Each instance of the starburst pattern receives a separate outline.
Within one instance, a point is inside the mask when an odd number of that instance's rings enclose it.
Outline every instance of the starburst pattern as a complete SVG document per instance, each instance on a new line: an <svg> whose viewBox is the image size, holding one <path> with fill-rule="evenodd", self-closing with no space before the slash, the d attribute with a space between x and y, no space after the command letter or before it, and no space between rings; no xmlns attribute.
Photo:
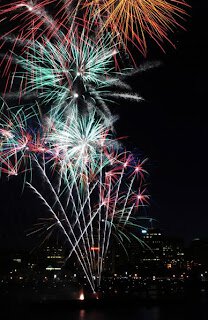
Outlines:
<svg viewBox="0 0 208 320"><path fill-rule="evenodd" d="M162 49L163 41L166 40L172 43L169 37L169 33L173 31L177 27L183 28L181 21L183 21L186 14L186 8L188 5L183 1L176 0L172 1L160 0L119 0L121 1L113 0L94 0L84 2L84 7L88 7L87 17L97 16L103 21L100 25L102 31L109 28L110 28L114 36L115 36L126 45L128 41L135 43L135 44L144 56L147 51L147 44L146 35L149 35Z"/></svg>

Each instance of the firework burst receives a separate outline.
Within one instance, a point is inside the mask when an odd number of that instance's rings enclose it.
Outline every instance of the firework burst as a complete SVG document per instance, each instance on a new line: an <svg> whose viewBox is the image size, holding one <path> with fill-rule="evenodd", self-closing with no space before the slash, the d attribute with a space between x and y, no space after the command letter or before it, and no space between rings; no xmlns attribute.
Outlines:
<svg viewBox="0 0 208 320"><path fill-rule="evenodd" d="M1 166L2 164L1 172L8 173L8 175L16 175L20 172L31 172L31 155L37 156L36 155L43 152L43 147L39 131L31 129L30 124L29 126L30 121L37 121L36 126L40 125L38 120L37 115L32 108L28 109L27 112L23 111L23 108L13 109L9 108L4 102L1 107L0 120L0 148Z"/></svg>
<svg viewBox="0 0 208 320"><path fill-rule="evenodd" d="M28 182L28 175L24 176L24 182L47 210L50 217L46 219L42 218L35 231L46 232L46 239L55 232L59 234L69 253L66 260L75 255L93 291L95 291L100 284L105 257L108 251L111 237L116 237L116 229L119 233L118 238L121 242L128 237L128 233L125 229L125 223L130 229L132 219L139 207L144 205L148 197L143 190L141 194L142 198L140 205L135 191L137 184L141 187L143 183L145 170L141 168L143 163L139 161L141 176L136 170L137 162L132 155L124 150L121 144L117 142L113 136L111 122L97 117L96 111L81 116L76 107L72 108L67 118L55 117L54 113L50 114L40 123L35 112L27 112L22 109L12 110L3 105L2 110L6 107L7 111L2 112L0 127L1 145L0 155L1 173L9 177L21 173L26 170L34 170L37 174L34 180L31 174ZM44 181L44 189L39 181ZM25 168L21 172L20 168Z"/></svg>
<svg viewBox="0 0 208 320"><path fill-rule="evenodd" d="M168 36L170 32L171 32L177 27L183 28L181 22L186 14L186 8L188 5L183 1L173 0L175 1L155 0L94 0L89 2L85 2L84 7L88 8L87 16L92 17L97 16L102 22L100 25L101 31L111 29L113 35L117 37L119 41L125 44L129 41L135 44L144 56L147 51L147 44L146 35L149 35L162 49L163 41L166 40L172 43Z"/></svg>
<svg viewBox="0 0 208 320"><path fill-rule="evenodd" d="M28 46L25 55L15 57L14 62L22 69L13 73L12 79L12 83L17 83L14 81L20 79L20 87L17 95L23 98L31 95L39 99L40 103L46 105L53 104L57 112L64 112L74 105L78 106L80 110L88 110L96 107L100 113L110 118L110 111L107 105L108 100L112 101L119 99L140 101L143 99L136 94L131 92L131 88L123 80L128 73L132 72L133 68L127 68L121 71L115 71L115 60L114 58L117 53L116 46L112 44L108 34L97 39L88 38L84 30L81 35L73 33L68 41L51 41L46 38L40 42ZM60 32L60 36L64 40L64 35Z"/></svg>
<svg viewBox="0 0 208 320"><path fill-rule="evenodd" d="M114 70L114 61L113 57L117 53L115 47L111 45L109 36L102 37L99 40L87 38L86 32L83 31L81 36L73 33L69 39L64 42L64 35L60 32L60 39L52 42L47 38L43 38L40 42L38 41L30 46L27 46L26 54L22 56L17 56L15 60L16 64L22 67L25 72L16 72L14 76L24 80L26 93L29 93L38 91L40 96L48 103L54 100L60 104L64 101L71 101L76 99L81 95L85 95L91 85L95 91L101 87L107 86L117 80L110 75Z"/></svg>

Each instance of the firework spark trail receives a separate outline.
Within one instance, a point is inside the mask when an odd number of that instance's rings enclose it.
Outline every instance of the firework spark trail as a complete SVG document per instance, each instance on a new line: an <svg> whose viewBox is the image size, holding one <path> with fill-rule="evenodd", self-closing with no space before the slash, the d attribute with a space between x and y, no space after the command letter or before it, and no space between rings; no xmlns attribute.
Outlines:
<svg viewBox="0 0 208 320"><path fill-rule="evenodd" d="M64 209L60 200L54 189L54 188L49 179L41 167L38 161L36 160L35 159L36 164L38 167L40 171L43 178L48 185L54 197L54 204L50 207L53 208L57 204L59 205L60 211L60 212L63 216L63 221L65 221L68 228L64 227L63 222L62 224L68 236L70 236L71 233L73 238L76 242L76 236L74 230L75 224L72 225L65 210ZM88 268L85 262L85 260L81 248L78 243L78 252L80 256L84 262L85 266L85 270L88 270L89 274L91 277L93 283L92 266L93 262L91 260L91 267L89 261L88 254L90 247L89 242L87 248L84 237L81 238L82 242L84 246L84 251L88 265ZM82 233L82 231L80 223L79 218L77 219L80 233ZM80 216L81 212L84 218L84 213L83 213L85 205L82 204L82 208L79 215ZM71 200L74 204L74 200L72 196ZM77 209L75 205L75 209L77 212ZM86 201L89 201L88 197ZM67 229L70 229L68 233ZM86 228L86 223L85 226Z"/></svg>
<svg viewBox="0 0 208 320"><path fill-rule="evenodd" d="M185 29L179 21L184 20L184 16L187 15L186 10L189 5L184 1L176 0L172 1L156 0L119 0L121 1L113 0L93 0L89 2L87 0L84 6L87 11L85 20L95 16L100 17L102 21L100 28L102 32L110 27L113 35L117 36L120 42L123 40L123 44L127 46L127 42L133 42L143 55L146 55L147 51L147 46L146 35L153 39L162 49L163 39L164 39L173 44L167 35L177 27Z"/></svg>
<svg viewBox="0 0 208 320"><path fill-rule="evenodd" d="M85 215L83 216L84 220L84 226L86 229L87 231L89 228L89 235L86 231L87 235L88 243L90 243L89 249L89 253L92 263L92 269L95 274L99 275L99 270L96 270L96 260L94 248L95 248L95 241L94 236L96 233L96 229L94 229L93 225L91 222L88 229L86 225L86 220ZM99 180L99 175L97 178L97 182L96 180L93 186L92 187L90 192L89 189L89 177L87 172L85 168L86 183L85 181L85 190L87 194L86 200L84 204L84 205L87 204L88 206L88 213L90 221L93 221L92 217L92 213L91 202L92 200L90 196L92 192L100 181ZM100 216L100 211L102 207L103 206L100 206L98 212L99 218ZM99 243L99 239L97 244L96 242L96 245L100 244ZM99 223L96 218L96 223L97 225L97 221ZM97 264L97 265L99 269L99 264ZM103 170L100 170L100 174L102 171ZM101 189L102 185L102 183L100 186ZM101 236L98 236L98 240L99 238Z"/></svg>
<svg viewBox="0 0 208 320"><path fill-rule="evenodd" d="M8 168L11 167L11 163L13 162L13 167L17 175L18 171L17 168L25 172L25 179L27 171L32 174L31 157L31 153L40 153L43 151L43 147L39 140L38 132L34 133L28 124L30 120L34 119L39 122L37 115L32 107L26 114L21 107L15 112L11 109L9 109L7 105L3 103L0 114L1 115L0 120L0 149L1 163L5 165L8 163Z"/></svg>
<svg viewBox="0 0 208 320"><path fill-rule="evenodd" d="M88 54L92 59L94 51L96 53L96 47L105 48L106 46L105 40L100 43L100 39L109 38L109 44L112 48L115 65L117 62L115 55L128 40L137 44L144 55L147 50L145 34L149 34L160 46L163 44L163 38L171 42L168 37L168 32L172 32L175 26L183 27L176 21L184 18L182 17L186 14L185 10L188 6L185 1L176 0L171 2L162 0L122 0L118 3L116 0L92 1L88 2L78 1L73 9L72 1L64 1L46 0L37 2L31 1L26 2L20 1L13 2L10 4L0 6L0 16L4 17L1 21L12 21L7 26L6 31L1 38L3 42L1 46L6 48L7 44L6 38L16 33L11 50L4 55L3 60L7 60L2 76L7 75L7 80L5 86L5 93L11 90L14 80L14 76L10 79L12 61L14 57L15 48L22 42L24 45L21 51L21 55L30 48L28 46L31 42L35 45L38 42L44 46L54 39L62 45L62 49L66 46L72 46L72 53L75 53L74 60L79 56L79 49L83 55L88 50L92 50ZM33 77L29 69L21 80L20 87L20 99L23 91L25 96L26 91L30 89L33 82ZM62 85L57 86L56 94L48 93L47 95L50 100L55 97L58 93L62 96L63 100L69 97L69 90L63 91ZM55 5L58 9L54 17L50 15L47 9L51 4ZM87 43L84 38L88 38L90 34L94 36L96 46L92 47L88 40ZM31 81L29 87L27 84L27 72ZM83 20L79 15L79 10L84 13ZM111 34L107 33L108 26L112 27ZM108 57L108 53L103 51L103 57ZM25 65L32 62L25 58ZM73 42L76 34L77 44ZM17 66L14 66L14 72L17 72ZM78 30L82 27L81 35ZM129 56L131 53L126 46ZM80 77L83 73L78 71ZM59 81L60 80L54 78L53 81ZM96 64L96 60L90 60ZM67 73L63 76L67 79ZM8 30L11 23L11 30ZM97 32L100 27L101 32ZM65 14L61 14L64 10Z"/></svg>
<svg viewBox="0 0 208 320"><path fill-rule="evenodd" d="M116 208L119 201L118 201L120 197L120 190L122 179L124 178L123 173L124 175L124 166L120 174L120 177L114 186L112 186L112 177L110 174L109 183L109 187L108 185L109 190L107 196L106 214L105 219L104 235L103 239L102 250L100 265L100 269L102 270L103 260L104 260L104 256L106 256L109 246L113 222L115 213L116 213ZM110 209L111 191L113 191L116 187L116 193L112 203L111 204L112 208ZM127 200L123 208L124 213L126 210ZM129 195L131 190L132 189L129 189ZM101 278L101 276L99 280L100 282ZM108 225L108 230L107 228ZM109 213L110 210L110 214Z"/></svg>
<svg viewBox="0 0 208 320"><path fill-rule="evenodd" d="M30 183L27 182L27 184L30 188L41 200L48 209L50 211L57 222L58 226L60 226L63 232L63 233L66 237L70 244L73 248L73 250L75 253L82 268L91 287L94 293L94 286L92 281L89 277L88 273L81 259L80 253L79 255L76 249L77 245L77 242L75 247L70 238L63 225L61 221L56 214L52 209L50 206L42 196L37 190L37 189L33 187Z"/></svg>
<svg viewBox="0 0 208 320"><path fill-rule="evenodd" d="M109 207L110 198L111 184L111 177L110 175L110 180L108 189L107 198L106 210L105 214L104 223L103 238L101 253L101 258L99 270L100 270L99 280L99 284L100 284L101 278L101 274L103 267L104 250L105 246L105 242L107 226L108 213Z"/></svg>
<svg viewBox="0 0 208 320"><path fill-rule="evenodd" d="M91 239L89 239L90 245L90 256L92 260L92 270L95 270L95 256L94 251L92 252L91 248L95 247L94 246L94 237L93 226L94 225L90 224L90 229L89 227L90 236L87 236ZM88 171L87 173L85 169L86 181L86 189L85 191L87 195L86 196L87 200L88 199L87 203L89 218L91 221L92 217L91 199L90 196L89 186ZM86 222L85 225L86 227Z"/></svg>
<svg viewBox="0 0 208 320"><path fill-rule="evenodd" d="M59 40L52 43L48 38L27 47L26 57L22 56L16 58L16 63L23 69L15 74L13 78L19 78L26 83L25 89L25 93L39 92L38 97L43 98L43 102L48 103L54 100L55 106L63 104L66 100L70 101L66 107L77 102L80 98L87 103L89 98L100 101L101 104L103 99L108 96L120 98L138 100L142 99L135 94L129 94L130 86L125 83L120 79L130 71L132 71L131 67L121 72L114 72L113 62L113 58L116 53L115 45L111 45L109 35L101 36L98 41L86 37L86 32L82 32L80 37L76 32L70 36L70 41L64 44ZM127 90L129 92L112 94L109 89L104 91L107 86L110 87L114 86L121 90ZM103 108L107 109L106 104Z"/></svg>
<svg viewBox="0 0 208 320"><path fill-rule="evenodd" d="M110 128L111 122L109 119L109 124L105 124L102 119L96 120L96 111L90 113L90 115L80 116L72 109L70 115L66 121L65 121L57 117L52 121L54 130L48 133L47 140L53 153L56 153L56 149L58 144L59 156L67 166L69 171L76 174L72 177L74 183L79 180L84 168L84 170L92 169L92 171L97 171L101 170L99 160L98 151L102 149L102 145L103 141L106 145L115 143L108 132ZM110 162L106 156L106 160L102 162L104 167Z"/></svg>
<svg viewBox="0 0 208 320"><path fill-rule="evenodd" d="M117 183L116 189L116 193L115 200L114 202L112 211L110 219L110 228L109 226L107 241L105 250L105 254L106 254L108 250L109 244L111 233L112 226L115 213L118 199L120 190L120 188L123 177L125 167L123 167L121 172L120 177ZM125 206L124 209L125 211Z"/></svg>
<svg viewBox="0 0 208 320"><path fill-rule="evenodd" d="M100 105L101 111L107 116L111 115L106 103L109 98L133 99L137 101L142 99L135 94L130 94L131 87L122 81L122 77L133 70L132 68L125 69L121 72L115 72L115 56L118 52L119 43L114 40L109 33L97 36L96 33L91 33L85 29L80 33L75 26L70 29L65 29L57 28L53 33L53 37L50 37L47 32L43 32L37 37L33 33L29 39L22 38L20 34L12 40L13 44L10 54L10 59L5 55L4 59L9 60L4 71L11 73L10 67L13 59L14 69L9 85L9 75L6 82L5 89L9 86L9 90L5 93L9 96L9 93L19 79L19 101L26 98L31 94L42 100L42 104L50 104L53 102L55 106L59 105L65 113L71 104L84 104L85 108L89 108L90 104L96 105ZM16 45L20 46L25 51L20 55L15 53L14 49ZM111 91L112 85L121 90L125 89L128 92L120 92L113 94ZM5 42L8 36L4 36ZM110 87L107 91L103 89Z"/></svg>
<svg viewBox="0 0 208 320"><path fill-rule="evenodd" d="M139 172L143 179L142 162L138 162L137 166L132 176L132 165L129 160L131 156L119 151L121 145L117 143L109 131L112 125L110 119L106 125L103 119L96 119L96 112L86 115L79 115L76 107L63 122L60 117L54 118L54 114L48 120L50 125L42 123L42 134L35 130L28 131L28 122L32 116L38 116L34 113L25 116L22 109L14 112L10 109L0 124L0 133L2 137L1 156L1 172L8 175L17 174L16 164L12 166L12 160L10 153L13 148L12 142L8 144L8 139L12 139L16 132L19 134L15 137L18 142L13 151L15 156L23 149L21 157L23 164L28 157L32 160L30 166L39 170L39 177L50 190L52 205L44 198L42 193L29 182L25 182L36 193L56 219L55 223L49 219L49 225L46 229L50 235L55 226L59 223L67 236L68 242L71 246L71 250L66 260L70 258L74 252L78 257L84 272L90 280L90 285L95 289L100 282L103 268L103 262L108 250L112 230L115 226L114 219L120 211L121 217L119 223L124 220L123 227L128 221L132 212L138 201L137 193L133 193L132 186ZM58 183L61 184L58 188L50 182L46 168L51 166L51 160L57 166L60 177ZM125 190L125 171L130 168L131 183L123 206L123 187ZM35 139L20 140L32 132L36 133ZM67 189L66 205L62 203L62 193L64 194ZM5 159L10 166L10 170L4 169ZM121 228L119 236L127 237ZM145 196L142 191L142 196L141 201L145 201ZM118 209L122 205L122 210ZM38 128L40 127L39 119ZM42 166L39 161L43 162Z"/></svg>
<svg viewBox="0 0 208 320"><path fill-rule="evenodd" d="M77 204L78 209L76 207L76 205L73 205L76 209L76 222L78 223L80 230L81 234L82 232L82 231L80 223L80 217L81 215L84 224L84 228L86 229L86 234L87 244L89 252L92 269L93 271L93 260L92 255L90 249L91 248L90 239L91 237L91 242L92 240L92 234L91 232L89 237L88 230L88 228L86 228L86 220L85 212L84 210L85 206L83 206L80 193L80 190L77 184L77 179L73 175L73 179L74 181L71 187L72 189L75 185L76 194L78 199L78 206ZM88 205L90 200L87 196L86 199L86 201L84 201L85 205ZM88 212L88 213L91 218L91 211ZM80 210L78 214L77 211L78 210ZM90 224L91 229L92 231L92 227ZM72 201L74 201L73 199L72 197ZM89 209L91 210L90 206ZM83 207L83 211L82 209Z"/></svg>
<svg viewBox="0 0 208 320"><path fill-rule="evenodd" d="M88 228L89 228L90 224L92 224L93 221L99 212L99 211L103 205L102 203L101 203L96 211L92 213L91 217L88 222L86 226L82 232L82 234L78 237L76 242L74 246L68 256L67 259L69 259L76 247L79 243L84 234L86 233Z"/></svg>
<svg viewBox="0 0 208 320"><path fill-rule="evenodd" d="M87 196L83 202L83 204L80 199L79 201L81 202L79 203L80 209L76 207L73 197L73 195L71 199L70 199L73 204L73 209L75 213L75 217L76 219L74 223L73 224L73 228L75 228L78 223L79 232L82 233L81 221L83 221L84 226L86 229L86 223L85 210L84 210L89 200ZM90 238L87 230L85 237L83 235L82 242L83 240L85 254L88 261L88 263L91 267L90 268L90 272L93 279L92 271L93 273L93 260L90 249L91 247L90 242Z"/></svg>
<svg viewBox="0 0 208 320"><path fill-rule="evenodd" d="M73 207L77 207L76 212L76 220L74 226L80 218L80 214L84 214L83 219L85 221L84 226L84 231L83 235L86 235L89 242L88 248L94 247L94 231L92 227L92 223L88 225L85 216L84 208L87 204L89 218L91 222L93 221L92 214L92 209L90 204L92 191L95 187L99 179L100 183L99 189L100 191L99 198L101 193L103 184L101 176L103 175L102 170L100 170L100 174L96 173L97 179L90 191L89 186L90 177L88 173L89 172L88 164L86 167L85 161L79 161L85 159L86 153L84 152L79 153L78 158L76 156L77 150L79 150L78 135L74 133L74 127L70 133L68 127L67 129L61 120L61 129L59 129L59 121L57 124L57 129L54 136L50 138L52 143L57 144L52 141L59 141L60 146L73 146L76 142L76 147L75 152L70 150L69 151L74 156L70 156L69 159L76 159L74 163L75 165L75 172L72 165L70 168L70 175L72 175L72 179L69 186L70 195L74 186L75 188L78 200L77 204L74 203L72 194ZM77 171L80 166L80 172L84 172L85 180L84 184L85 186L85 192L87 195L83 203L80 194L80 190L77 183ZM82 128L81 132L83 132L83 125L85 129L84 132L89 130L97 137L96 131L95 130L96 126L92 117L90 120L90 127L88 126L88 122L82 122L81 128ZM100 238L105 239L107 226L110 224L105 220L105 226L104 231L98 226L99 233L98 238L98 247L102 247L101 246ZM105 212L105 216L106 220L109 218L109 204L111 196L111 182L108 188L108 207ZM101 144L105 150L105 142L109 143L108 139L103 140L103 136L105 136L102 131L102 127L101 125L100 138L91 141L93 141L101 139L102 143ZM119 182L117 182L117 187L119 187L114 198L114 208L119 196L118 196L122 179L120 178ZM99 159L98 163L104 168L102 164L103 152L98 151ZM99 219L98 224L100 225L102 219L100 214L102 206L100 204L98 212ZM95 266L93 262L95 261L95 252L93 252L93 258L90 258L92 262L92 270L95 270ZM110 158L107 164L108 164L110 160L114 162L116 161L116 157L109 152ZM102 269L99 261L98 265L98 269L96 272L99 277ZM94 160L92 160L91 156L95 154L97 158L97 153L94 151L90 157L89 163L92 164ZM70 135L76 137L76 141L72 140L68 140ZM120 169L120 167L122 162L119 159L118 163ZM77 117L73 118L73 122L72 127L75 122ZM104 254L103 248L100 248L103 257ZM93 124L94 131L91 131L92 129L91 124ZM79 215L77 214L77 209L80 209ZM122 177L123 175L123 171L119 172ZM79 128L79 126L76 122L76 128ZM69 134L69 136L66 135L66 129ZM79 239L77 239L77 244L79 244ZM89 251L89 256L91 256L91 251ZM90 145L90 139L87 144ZM115 172L119 170L114 168ZM99 125L96 129L100 129ZM93 151L89 147L89 151ZM95 167L98 165L96 161ZM91 138L89 134L88 139ZM123 166L126 167L127 163ZM114 174L116 178L116 173L114 173ZM101 232L103 234L101 237ZM108 235L108 240L110 237ZM83 136L81 140L82 142ZM70 142L66 142L67 140ZM97 144L100 145L100 143Z"/></svg>
<svg viewBox="0 0 208 320"><path fill-rule="evenodd" d="M4 55L0 65L6 64L3 70L2 77L7 77L4 93L8 93L7 89L11 90L13 84L14 76L13 76L10 82L10 76L15 59L15 52L18 54L27 56L27 52L37 41L43 45L45 45L45 39L53 41L53 38L60 42L60 43L69 42L69 37L67 35L72 32L72 26L74 30L77 26L68 24L68 27L62 25L61 21L55 20L45 9L46 6L57 1L50 1L48 0L37 3L30 1L29 3L18 1L11 4L0 6L0 15L4 16L3 22L8 20L10 23L3 26L2 30L7 29L0 38L2 43L1 48L7 51ZM25 86L24 90L27 90L27 79L22 79L22 83L20 83L20 99L23 89L24 84ZM14 66L13 73L17 72L17 66ZM12 43L12 47L8 50L8 43ZM65 34L60 31L63 26ZM12 26L10 30L10 25Z"/></svg>
<svg viewBox="0 0 208 320"><path fill-rule="evenodd" d="M79 231L82 232L82 231L80 222L81 216L84 223L84 226L86 226L86 221L84 209L86 205L90 200L90 192L88 192L86 199L82 204L82 201L80 195L80 190L77 184L76 171L75 174L73 170L71 170L72 180L72 182L68 182L64 188L65 189L66 187L69 191L69 193L67 199L67 203L71 202L73 206L73 210L72 214L74 212L76 216L76 220L73 224L73 229L78 223ZM91 245L90 244L89 240L89 236L87 236L87 245L84 238L82 239L86 256L88 260L88 257L87 250L90 250ZM55 203L58 202L61 207L62 212L66 215L65 211L59 199L61 195L58 196L56 193L55 197L56 199ZM74 187L75 186L77 197L78 195L78 204L76 205L74 200L74 196L72 191ZM47 177L46 175L45 177L50 185L51 189L53 188L53 187ZM93 264L93 260L91 256L90 257L91 261L91 265ZM69 225L69 222L67 216L66 217L67 221ZM67 205L64 206L67 208Z"/></svg>
<svg viewBox="0 0 208 320"><path fill-rule="evenodd" d="M23 36L19 37L24 41L31 40L34 36L36 41L44 34L49 38L50 38L57 34L63 24L56 19L56 20L45 10L46 6L51 4L57 0L47 0L40 3L36 3L33 1L28 1L28 3L20 1L16 1L11 4L0 6L0 15L4 16L4 20L7 20L15 22L17 21L17 24L12 30L7 31L6 35L12 34L16 31ZM5 34L3 34L4 39ZM21 21L21 24L18 23Z"/></svg>
<svg viewBox="0 0 208 320"><path fill-rule="evenodd" d="M120 188L122 183L124 179L124 171L129 167L133 167L130 163L130 156L127 157L125 156L123 161L118 161L119 166L116 170L118 175L120 175L119 179L117 180L115 185L111 188L113 174L110 174L109 182L109 192L107 196L107 205L105 221L104 234L101 257L100 266L100 271L99 284L101 280L101 274L103 265L104 257L107 253L109 246L112 229L112 225L114 227L113 221L114 221L115 216L119 211L118 227L122 221L124 227L126 226L132 213L133 209L137 207L138 195L135 196L135 201L129 208L128 203L130 198L132 198L133 192L132 188L136 178L139 172L140 184L141 186L144 179L144 173L147 173L142 167L146 160L139 162L134 170L134 175L130 174L131 181L129 186L127 187L128 191L123 202L123 197L120 193ZM109 207L111 195L111 190L112 189L116 188L115 196L111 205L112 207L110 217L108 211L109 211ZM122 203L122 209L118 211L117 206L118 203ZM120 164L122 165L122 169L120 173L118 170L121 169ZM121 230L120 232L125 236L125 235ZM143 196L145 201L145 197L149 196ZM106 229L108 224L108 230Z"/></svg>
<svg viewBox="0 0 208 320"><path fill-rule="evenodd" d="M101 248L101 229L102 219L101 210L99 210L99 217L98 222L99 220L98 229L98 247ZM98 269L98 273L97 275L99 280L98 281L98 285L100 285L100 281L102 269L100 264L100 259L102 259L102 256L100 256L100 250L98 250L98 256L97 261ZM99 179L99 185L100 183L99 190L99 202L103 201L102 200L102 196L101 198L102 192L102 187L101 189L103 177L102 172L102 170L100 170ZM100 165L102 168L103 159L102 152L100 152Z"/></svg>
<svg viewBox="0 0 208 320"><path fill-rule="evenodd" d="M91 221L91 212L90 197L92 190L96 187L97 182L96 181L90 192L89 187L89 183L88 171L87 167L85 163L85 159L86 153L83 148L83 140L84 142L84 146L88 144L90 153L87 158L91 166L94 162L93 157L97 157L96 152L92 150L98 145L99 147L99 141L101 138L103 142L104 131L105 127L101 125L100 121L96 124L92 113L88 121L81 121L79 126L80 118L75 127L76 131L74 133L74 123L77 122L76 117L72 117L72 127L70 132L68 126L67 129L61 120L61 131L56 131L56 135L51 139L58 141L60 146L62 145L61 141L63 141L63 148L66 144L68 147L76 145L75 152L71 149L68 151L73 155L66 158L72 159L76 159L74 164L75 166L75 171L73 170L73 166L70 166L70 174L72 177L72 181L69 188L71 195L74 185L78 200L77 209L74 202L73 195L71 200L73 204L73 208L75 208L76 218L74 225L75 226L77 222L79 223L80 218L80 214L82 214L82 219L84 223L84 227L86 228L86 219L84 210L83 210L86 204L88 205L89 216ZM95 268L94 264L95 258L95 254L93 251L91 255L91 250L94 246L94 234L93 229L91 223L88 234L88 227L86 230L86 235L88 244L89 254L92 266L92 270L96 269ZM77 171L84 172L86 178L85 187L87 195L86 199L83 204L80 196L80 192L79 188L77 184ZM82 133L87 140L86 140L79 136L80 131L77 132L77 128L80 128ZM81 150L79 147L79 142L77 146L77 141L80 141ZM80 206L80 212L78 215L77 211ZM77 159L76 154L80 150L79 154ZM97 161L94 166L98 166ZM89 155L90 155L90 159L88 159ZM59 122L58 125L59 128Z"/></svg>

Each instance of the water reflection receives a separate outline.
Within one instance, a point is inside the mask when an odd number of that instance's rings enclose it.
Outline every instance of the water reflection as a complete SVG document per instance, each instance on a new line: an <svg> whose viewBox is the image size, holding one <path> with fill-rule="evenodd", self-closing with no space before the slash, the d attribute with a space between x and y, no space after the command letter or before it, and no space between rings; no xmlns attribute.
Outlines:
<svg viewBox="0 0 208 320"><path fill-rule="evenodd" d="M208 300L196 301L192 300L181 303L169 302L170 303L154 306L124 306L120 306L110 307L106 306L105 308L88 310L77 310L64 315L63 320L116 320L114 319L123 320L207 320Z"/></svg>
<svg viewBox="0 0 208 320"><path fill-rule="evenodd" d="M85 320L86 318L86 312L83 308L81 311L80 309L79 316L79 320Z"/></svg>
<svg viewBox="0 0 208 320"><path fill-rule="evenodd" d="M161 311L159 307L152 307L150 308L144 307L137 309L131 307L131 308L127 306L126 308L117 308L117 307L114 309L110 308L110 309L106 308L105 310L81 310L78 312L73 312L73 314L70 313L70 320L116 320L114 319L123 320L159 320L163 318L159 317L161 316ZM164 320L169 320L169 317L165 317ZM180 319L176 318L173 320L181 320L182 318ZM64 318L64 320L66 319L68 318Z"/></svg>
<svg viewBox="0 0 208 320"><path fill-rule="evenodd" d="M127 301L119 300L115 303L110 299L103 305L96 304L88 305L82 305L81 309L76 306L67 303L63 304L56 303L39 305L34 305L28 308L28 305L19 305L18 309L12 308L7 308L6 313L2 314L2 309L0 309L0 319L8 319L9 311L13 310L14 315L13 319L19 319L24 320L28 319L33 320L44 320L48 319L53 320L57 319L68 320L116 320L114 319L123 320L207 320L208 318L207 314L208 308L208 292L201 292L199 296L191 295L183 299L177 300L169 299L166 301L160 301L147 303L136 300L130 303Z"/></svg>

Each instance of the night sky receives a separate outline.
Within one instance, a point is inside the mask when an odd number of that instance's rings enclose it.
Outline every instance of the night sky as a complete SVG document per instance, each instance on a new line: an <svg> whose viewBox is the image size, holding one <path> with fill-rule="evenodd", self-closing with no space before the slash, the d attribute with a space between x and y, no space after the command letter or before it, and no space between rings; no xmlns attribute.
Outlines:
<svg viewBox="0 0 208 320"><path fill-rule="evenodd" d="M176 51L169 46L166 50L166 54L162 54L153 47L150 51L150 59L161 61L161 66L143 74L132 81L135 90L139 91L145 99L145 103L135 104L132 108L123 106L119 110L120 118L118 131L127 134L134 145L138 147L149 160L149 188L151 196L151 205L149 209L149 215L158 220L160 226L166 233L183 237L187 244L194 237L208 237L207 174L207 118L206 114L207 96L207 61L208 53L206 15L208 5L206 1L198 0L192 4L191 17L186 24L187 32L180 32L176 33L177 45Z"/></svg>
<svg viewBox="0 0 208 320"><path fill-rule="evenodd" d="M191 16L183 23L188 28L186 32L178 30L175 36L176 49L167 44L165 48L166 53L162 53L153 43L150 47L147 61L160 61L160 66L134 76L128 80L132 85L134 91L140 93L145 100L141 104L125 102L112 106L112 112L119 115L119 119L116 124L116 131L118 136L128 136L127 145L149 160L146 167L149 173L148 181L148 188L151 199L147 214L157 220L156 226L160 227L168 234L184 238L187 244L195 237L208 237L207 174L207 118L206 114L207 96L207 59L208 55L207 42L207 13L208 5L206 0L196 0L189 12ZM33 243L25 237L25 230L31 227L31 223L35 223L37 210L34 201L26 191L20 201L21 191L18 187L18 182L1 182L1 189L0 198L1 208L0 247L21 247L27 241ZM136 61L145 61L137 52ZM25 198L28 206L22 206Z"/></svg>

